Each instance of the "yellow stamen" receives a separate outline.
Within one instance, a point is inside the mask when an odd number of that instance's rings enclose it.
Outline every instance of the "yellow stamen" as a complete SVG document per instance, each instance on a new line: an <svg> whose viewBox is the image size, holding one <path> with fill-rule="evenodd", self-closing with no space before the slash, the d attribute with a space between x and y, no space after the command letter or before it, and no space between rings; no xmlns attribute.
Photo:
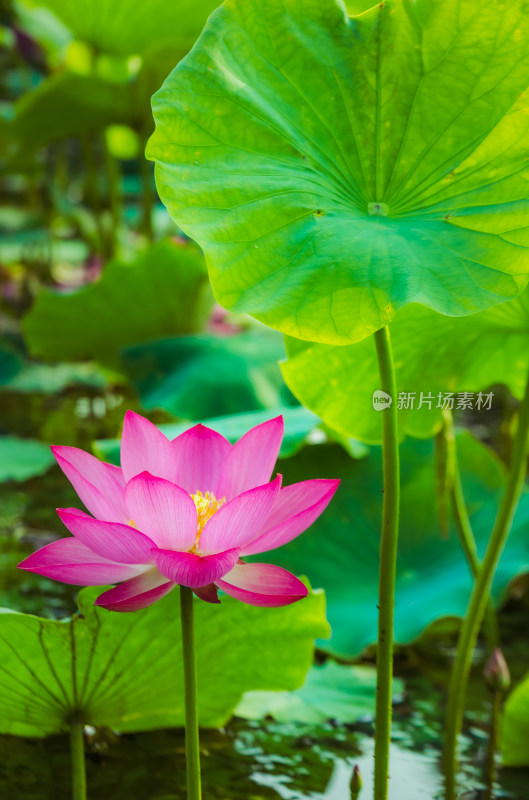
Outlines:
<svg viewBox="0 0 529 800"><path fill-rule="evenodd" d="M137 527L136 522L135 524L134 520L130 519L128 524L131 526L136 527Z"/></svg>
<svg viewBox="0 0 529 800"><path fill-rule="evenodd" d="M199 543L200 536L208 520L224 505L226 501L225 496L218 500L212 492L208 491L204 494L198 489L196 493L191 495L197 511L197 528L196 547Z"/></svg>

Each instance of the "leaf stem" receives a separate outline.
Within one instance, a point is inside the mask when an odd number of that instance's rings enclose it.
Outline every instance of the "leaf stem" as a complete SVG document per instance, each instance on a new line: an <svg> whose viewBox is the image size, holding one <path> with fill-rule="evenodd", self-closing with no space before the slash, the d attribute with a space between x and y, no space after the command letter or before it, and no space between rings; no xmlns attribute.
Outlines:
<svg viewBox="0 0 529 800"><path fill-rule="evenodd" d="M460 473L452 414L448 411L444 417L446 430L447 444L451 451L452 475L451 500L453 512L461 546L469 564L474 580L479 572L480 562L475 539L469 517ZM488 646L492 651L499 641L499 628L496 614L489 596L485 613L484 626L484 631Z"/></svg>
<svg viewBox="0 0 529 800"><path fill-rule="evenodd" d="M458 765L457 744L462 725L467 683L470 670L473 651L486 608L495 571L512 524L513 519L523 486L526 469L526 455L529 431L529 376L519 412L518 424L507 482L490 539L472 591L466 615L463 621L459 637L457 653L452 669L449 688L444 754L445 792L447 800L454 800L456 788L456 774Z"/></svg>
<svg viewBox="0 0 529 800"><path fill-rule="evenodd" d="M82 722L72 721L70 727L70 740L71 754L72 776L72 796L73 800L86 800L86 774L83 729L84 729Z"/></svg>
<svg viewBox="0 0 529 800"><path fill-rule="evenodd" d="M382 390L392 397L392 404L382 411L383 439L383 462L384 492L380 554L378 643L377 650L377 675L375 741L374 800L386 800L388 791L389 754L391 731L392 701L394 603L400 495L400 476L397 401L395 371L388 326L374 333Z"/></svg>
<svg viewBox="0 0 529 800"><path fill-rule="evenodd" d="M192 590L180 585L181 620L185 695L185 731L186 753L187 793L188 800L201 800L201 786L199 740L197 686L197 674L195 653L194 630L193 594Z"/></svg>
<svg viewBox="0 0 529 800"><path fill-rule="evenodd" d="M496 777L496 754L499 744L499 734L502 715L503 695L502 691L496 690L493 695L490 724L489 737L486 766L486 784L484 800L493 800L494 792L494 784Z"/></svg>

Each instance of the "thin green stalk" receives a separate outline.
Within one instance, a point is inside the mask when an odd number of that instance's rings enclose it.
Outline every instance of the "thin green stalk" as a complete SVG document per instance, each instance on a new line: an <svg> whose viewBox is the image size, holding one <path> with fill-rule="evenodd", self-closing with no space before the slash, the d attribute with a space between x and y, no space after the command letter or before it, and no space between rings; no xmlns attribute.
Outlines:
<svg viewBox="0 0 529 800"><path fill-rule="evenodd" d="M496 777L496 754L499 744L499 736L502 712L503 696L503 692L499 691L495 691L493 695L491 714L489 737L486 768L486 783L485 796L484 800L493 800L494 788L494 784Z"/></svg>
<svg viewBox="0 0 529 800"><path fill-rule="evenodd" d="M375 739L374 800L386 800L388 792L389 764L389 754L391 731L392 703L394 602L399 512L400 478L397 402L395 372L388 326L374 333L382 390L392 397L393 403L382 411L383 439L383 464L384 492L380 554L379 591L379 605Z"/></svg>
<svg viewBox="0 0 529 800"><path fill-rule="evenodd" d="M461 544L469 564L474 579L476 579L480 568L480 563L464 497L460 476L458 470L454 478L454 485L452 489L452 506ZM487 603L483 624L484 634L488 646L491 650L498 645L500 636L497 615L489 596Z"/></svg>
<svg viewBox="0 0 529 800"><path fill-rule="evenodd" d="M480 562L475 539L469 517L462 484L457 455L457 450L452 415L449 411L444 415L447 441L451 452L452 481L451 494L452 508L461 546L469 564L474 580L479 572ZM488 646L492 650L499 644L499 628L496 613L489 597L484 620L484 631Z"/></svg>
<svg viewBox="0 0 529 800"><path fill-rule="evenodd" d="M529 376L525 392L520 408L518 426L514 443L510 469L505 489L492 533L474 585L466 615L461 628L456 656L451 673L447 711L445 744L443 757L447 800L454 800L456 789L456 776L458 763L457 752L457 742L462 726L467 683L471 665L472 654L486 608L495 571L509 532L522 489L526 470L526 458L529 430Z"/></svg>
<svg viewBox="0 0 529 800"><path fill-rule="evenodd" d="M193 591L181 585L180 591L182 637L185 696L185 731L186 753L187 793L188 800L201 800L201 785L199 739L197 688L197 674L195 652L193 612Z"/></svg>
<svg viewBox="0 0 529 800"><path fill-rule="evenodd" d="M84 727L82 723L73 720L70 726L71 762L72 768L72 796L73 800L86 800L86 776L85 759L83 731Z"/></svg>

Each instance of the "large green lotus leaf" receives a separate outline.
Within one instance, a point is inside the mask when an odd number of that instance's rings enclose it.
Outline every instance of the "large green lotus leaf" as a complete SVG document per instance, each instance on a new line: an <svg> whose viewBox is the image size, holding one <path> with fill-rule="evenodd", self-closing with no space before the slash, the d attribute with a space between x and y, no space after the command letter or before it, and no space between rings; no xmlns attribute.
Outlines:
<svg viewBox="0 0 529 800"><path fill-rule="evenodd" d="M184 701L178 591L174 591L151 607L135 613L117 614L93 607L93 602L101 590L99 586L82 590L78 599L80 614L67 621L57 621L11 612L0 614L0 732L28 736L42 736L65 729L74 713L88 724L124 731L144 730L182 725L184 721ZM225 597L218 607L195 601L200 723L204 726L218 726L226 723L245 689L294 689L301 685L312 662L315 637L328 635L323 593L312 593L301 603L279 609L256 608Z"/></svg>
<svg viewBox="0 0 529 800"><path fill-rule="evenodd" d="M317 437L324 436L322 432L317 429L320 424L320 420L303 407L279 407L274 409L263 409L258 411L248 412L210 419L202 419L202 423L220 433L233 443L253 427L281 414L283 415L285 427L280 453L280 458L286 458L291 456L300 449L305 441L312 435ZM95 450L107 461L119 465L120 461L120 439L108 439L95 441ZM173 439L195 424L191 422L158 425L159 429L169 438ZM359 447L355 448L353 442L353 452L360 458L365 455L365 450Z"/></svg>
<svg viewBox="0 0 529 800"><path fill-rule="evenodd" d="M507 699L504 710L502 725L501 747L502 755L502 764L507 767L529 767L529 673L516 687Z"/></svg>
<svg viewBox="0 0 529 800"><path fill-rule="evenodd" d="M412 408L402 407L399 411L400 433L423 437L431 436L442 424L442 405L447 394L453 393L454 409L464 400L457 396L463 392L475 393L471 401L476 406L478 392L497 383L505 384L516 397L522 397L529 367L529 291L525 290L518 298L476 315L454 318L444 316L422 306L413 304L400 311L390 328L396 369L398 391L406 394L416 392ZM369 339L343 347L305 342L285 336L288 361L282 365L283 374L288 385L300 401L336 430L370 443L380 442L382 437L381 412L373 408L373 392L381 387L374 343ZM419 409L422 391L424 404Z"/></svg>
<svg viewBox="0 0 529 800"><path fill-rule="evenodd" d="M332 640L322 645L342 655L355 656L377 639L377 617L381 497L383 485L380 447L374 447L364 460L351 460L338 446L322 445L308 448L280 465L285 484L316 477L340 477L342 482L330 506L309 531L285 546L269 554L269 560L295 572L303 570L314 586L325 587ZM472 577L453 524L447 534L440 531L438 517L433 440L407 439L401 447L402 501L396 585L395 638L399 644L409 643L422 634L429 625L442 618L464 616L472 587ZM498 461L487 449L467 434L458 437L462 476L479 553L483 554L494 521L503 474ZM504 598L509 582L517 575L529 569L529 494L526 490L522 497L513 527L494 579L493 594L496 603Z"/></svg>
<svg viewBox="0 0 529 800"><path fill-rule="evenodd" d="M313 666L309 672L303 686L292 691L252 691L245 693L235 710L234 714L244 718L258 720L270 716L281 722L300 722L310 724L322 724L331 719L343 723L353 723L365 717L373 717L375 712L376 680L376 668L365 665L345 666L329 661L322 666ZM403 683L398 678L393 685L394 696L403 691Z"/></svg>
<svg viewBox="0 0 529 800"><path fill-rule="evenodd" d="M132 84L114 84L95 75L83 75L65 71L48 78L31 91L24 94L15 106L15 115L11 125L11 137L14 146L11 158L19 159L38 148L68 137L77 136L101 130L110 124L133 123L138 116Z"/></svg>
<svg viewBox="0 0 529 800"><path fill-rule="evenodd" d="M143 53L164 43L172 45L175 55L174 63L189 50L202 28L208 16L219 4L218 0L178 0L168 3L163 0L152 0L148 3L139 3L134 0L78 0L74 4L67 0L36 0L30 5L47 7L80 39L92 45L99 51L123 55Z"/></svg>
<svg viewBox="0 0 529 800"><path fill-rule="evenodd" d="M527 283L529 268L529 218L527 150L529 139L529 8L526 2L418 0L414 3L389 0L351 19L340 0L229 0L212 15L198 42L152 99L156 128L147 153L156 163L158 190L174 219L205 251L215 295L223 306L251 314L267 324L297 338L334 344L357 342L390 321L401 306L415 301L450 315L469 314L515 296Z"/></svg>
<svg viewBox="0 0 529 800"><path fill-rule="evenodd" d="M107 265L99 281L72 294L59 293L51 290L44 290L38 295L34 305L24 319L23 326L27 342L32 354L48 360L70 360L91 358L112 366L120 366L119 351L126 346L167 335L189 333L200 329L210 308L207 278L203 257L194 246L175 244L169 241L161 241L143 253L132 263L111 262Z"/></svg>
<svg viewBox="0 0 529 800"><path fill-rule="evenodd" d="M27 479L45 473L55 461L49 446L39 441L31 439L22 439L17 436L0 436L0 482L8 480L23 481Z"/></svg>
<svg viewBox="0 0 529 800"><path fill-rule="evenodd" d="M138 390L145 408L164 408L175 416L187 419L201 419L293 404L294 400L284 383L277 361L284 357L284 347L280 334L266 330L262 332L248 332L232 336L217 337L207 334L167 339L128 348L122 354L123 365Z"/></svg>

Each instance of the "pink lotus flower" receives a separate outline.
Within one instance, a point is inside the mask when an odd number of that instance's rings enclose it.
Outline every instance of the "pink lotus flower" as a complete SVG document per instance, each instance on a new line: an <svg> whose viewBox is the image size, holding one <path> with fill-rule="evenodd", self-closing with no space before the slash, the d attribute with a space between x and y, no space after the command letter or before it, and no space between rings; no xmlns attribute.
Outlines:
<svg viewBox="0 0 529 800"><path fill-rule="evenodd" d="M281 488L281 474L270 480L283 436L283 420L281 416L250 429L233 447L224 437L199 423L170 442L151 422L129 410L125 417L121 446L121 468L100 461L88 453L75 447L57 446L51 450L90 514L74 508L57 509L60 518L73 535L47 545L25 559L19 567L63 582L79 585L120 584L98 596L96 604L113 611L131 611L150 605L179 584L191 588L197 596L209 602L218 602L217 588L249 604L273 607L295 602L308 594L305 585L286 570L269 564L243 563L242 557L272 550L294 539L314 522L328 504L338 486L339 480L310 480Z"/></svg>

